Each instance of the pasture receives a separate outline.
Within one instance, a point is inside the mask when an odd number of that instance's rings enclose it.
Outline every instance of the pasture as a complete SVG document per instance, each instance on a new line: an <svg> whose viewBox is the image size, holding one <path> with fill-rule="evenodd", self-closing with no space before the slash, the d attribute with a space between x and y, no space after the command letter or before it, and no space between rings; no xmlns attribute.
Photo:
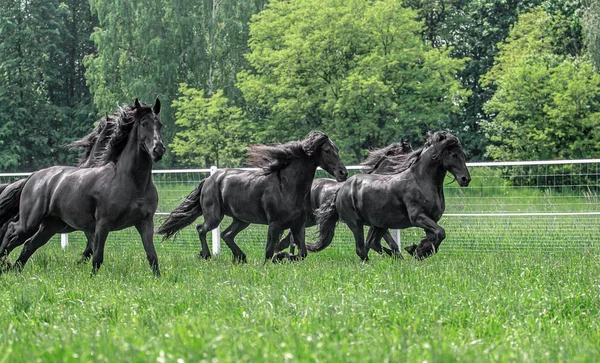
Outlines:
<svg viewBox="0 0 600 363"><path fill-rule="evenodd" d="M0 361L192 361L261 361L443 361L456 360L479 361L537 361L542 360L593 361L600 358L600 254L594 249L523 253L497 252L442 251L432 258L421 262L408 258L401 262L377 256L364 265L349 246L328 249L299 263L262 264L263 248L247 248L248 265L232 265L229 251L211 262L194 258L196 251L182 251L158 244L163 277L156 279L150 273L141 246L121 243L113 237L108 243L105 264L97 276L90 278L89 267L74 264L84 244L74 241L65 252L54 242L37 253L22 274L8 273L0 277Z"/></svg>
<svg viewBox="0 0 600 363"><path fill-rule="evenodd" d="M502 183L494 170L472 168L473 182L468 188L458 189L455 184L446 185L447 215L439 222L448 233L439 253L425 261L416 261L404 253L405 260L397 261L370 253L371 262L363 264L355 253L349 230L340 223L332 247L297 263L263 264L266 235L264 226L254 226L242 232L236 240L248 256L248 265L231 264L232 253L224 246L222 255L207 262L196 257L201 247L194 228L188 228L172 241L155 240L163 276L156 280L150 272L137 231L130 229L109 235L104 266L96 276L90 278L90 266L75 264L84 246L83 233L71 233L68 249L62 251L57 237L36 253L21 274L12 272L0 275L0 361L197 361L453 361L538 361L542 360L591 361L600 360L600 264L598 215L464 216L460 213L596 212L599 204L595 190L584 186L585 191L560 188L524 188ZM199 177L156 177L161 197L159 211L169 211L191 190ZM423 231L411 228L402 232L403 246L418 242ZM315 241L315 228L308 230L307 241Z"/></svg>

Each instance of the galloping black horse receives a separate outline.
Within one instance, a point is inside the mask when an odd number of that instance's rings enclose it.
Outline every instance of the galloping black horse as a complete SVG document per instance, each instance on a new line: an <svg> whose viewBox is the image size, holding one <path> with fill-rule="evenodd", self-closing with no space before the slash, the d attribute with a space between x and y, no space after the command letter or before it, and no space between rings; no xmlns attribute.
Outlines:
<svg viewBox="0 0 600 363"><path fill-rule="evenodd" d="M361 164L364 168L362 172L369 174L388 174L394 171L394 157L408 153L413 151L411 144L406 141L401 141L382 148L370 151L366 160ZM317 225L315 211L320 207L322 203L333 195L338 191L342 184L333 179L325 178L314 179L312 184L310 197L311 209L307 215L306 227L311 227ZM387 242L391 249L382 247L378 240L370 247L379 253L385 252L391 256L401 256L399 252L399 246L387 230L382 238ZM276 251L281 251L290 246L290 254L294 253L294 244L290 232L279 243ZM369 236L373 234L373 228L369 229L367 240L370 240Z"/></svg>
<svg viewBox="0 0 600 363"><path fill-rule="evenodd" d="M454 135L444 132L437 132L428 136L424 147L413 152L396 158L395 173L390 175L358 174L348 179L339 190L337 194L328 199L316 213L320 228L320 238L316 245L306 245L310 251L320 251L330 244L334 234L335 225L340 218L346 223L353 233L356 244L356 252L362 260L368 260L369 246L379 240L388 228L401 229L412 227L422 227L427 235L418 245L413 245L405 248L410 254L419 259L427 257L436 252L445 237L445 230L437 224L445 209L443 183L446 172L450 172L456 179L460 186L467 186L471 178L465 163L466 156L458 140ZM370 225L374 231L365 245L363 225Z"/></svg>
<svg viewBox="0 0 600 363"><path fill-rule="evenodd" d="M196 226L202 245L200 256L206 259L211 257L206 240L207 232L217 227L225 215L231 216L234 222L220 235L234 254L234 262L246 262L246 256L234 241L235 236L252 223L269 225L265 257L265 261L271 259L284 229L290 229L300 249L299 256L303 259L306 255L304 227L308 205L308 196L317 166L321 167L341 181L346 180L348 173L338 154L338 149L328 136L319 132L312 132L305 140L271 146L261 145L252 146L249 151L248 166L262 167L262 171L246 170L221 170L200 182L199 186L173 211L156 233L165 234L165 239L169 238L186 226L194 222L197 217L204 214L204 223Z"/></svg>
<svg viewBox="0 0 600 363"><path fill-rule="evenodd" d="M165 151L161 137L161 123L158 117L160 110L160 100L156 100L154 107L143 105L136 99L134 105L126 105L108 118L115 122L113 127L102 135L108 139L99 142L103 145L93 150L97 154L90 168L58 166L41 170L33 174L11 193L2 193L0 205L16 206L18 210L18 220L9 223L0 248L0 255L3 259L17 246L25 244L14 266L21 270L33 253L55 234L81 230L93 236L93 272L97 271L103 262L104 246L109 232L135 226L140 233L150 266L156 275L160 275L157 256L153 244L153 218L158 202L158 195L151 176L153 162L161 159ZM12 208L0 209L1 221Z"/></svg>

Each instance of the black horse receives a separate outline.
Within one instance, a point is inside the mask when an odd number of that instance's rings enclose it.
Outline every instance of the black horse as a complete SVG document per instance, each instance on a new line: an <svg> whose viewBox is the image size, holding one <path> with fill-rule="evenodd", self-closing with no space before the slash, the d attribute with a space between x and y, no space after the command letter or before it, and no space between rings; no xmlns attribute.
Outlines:
<svg viewBox="0 0 600 363"><path fill-rule="evenodd" d="M361 172L369 174L388 174L394 172L394 158L399 155L407 154L413 151L411 144L406 141L401 141L382 148L370 151L365 161L361 164L364 168ZM307 216L306 227L311 227L317 225L315 211L320 207L322 203L333 195L338 191L342 184L333 179L325 178L314 179L312 184L310 197L311 209ZM387 229L382 238L390 245L390 249L381 246L378 240L370 247L378 253L384 252L390 256L401 257L398 245ZM277 247L278 252L290 247L290 252L293 256L295 245L291 233L288 233L279 243ZM371 227L368 232L367 241L374 231Z"/></svg>
<svg viewBox="0 0 600 363"><path fill-rule="evenodd" d="M116 117L111 117L107 116L99 121L93 131L79 140L78 140L66 146L84 149L77 166L81 168L92 167L102 159L103 155L102 150L106 149L106 144L110 139L110 135L115 132L115 128L118 123ZM8 206L0 206L0 210L3 210L4 219L0 221L0 244L3 239L9 221L17 221L19 212L18 203L15 203L11 208L12 212L7 210ZM87 239L87 244L82 256L78 262L83 263L88 261L92 254L93 233L88 232L84 232ZM0 184L0 198L2 198L2 192L6 189L8 193L14 190L19 191L26 178L17 181L11 184ZM5 200L10 201L10 197L5 198ZM26 237L31 237L35 231Z"/></svg>
<svg viewBox="0 0 600 363"><path fill-rule="evenodd" d="M437 224L445 209L443 183L446 173L450 172L455 178L460 186L467 186L471 179L465 161L466 157L457 138L452 134L444 132L437 132L429 135L423 147L411 153L397 157L394 173L389 175L358 174L344 182L337 194L328 199L316 213L320 231L320 240L315 244L306 246L311 251L319 251L327 247L333 238L336 223L341 218L348 226L354 235L356 246L356 252L362 260L368 260L369 246L380 240L387 228L401 229L412 227L422 227L427 235L418 245L406 246L405 250L415 257L421 259L436 253L445 236L445 230ZM363 225L370 225L374 231L365 245Z"/></svg>
<svg viewBox="0 0 600 363"><path fill-rule="evenodd" d="M81 230L93 237L93 272L98 271L103 261L105 243L109 232L135 226L141 236L150 266L156 275L160 275L157 257L153 242L153 217L158 204L158 197L151 173L153 162L160 160L165 152L161 136L161 123L158 117L160 110L160 100L156 100L154 107L143 105L136 99L134 105L126 105L110 117L114 126L102 136L108 139L100 141L102 145L94 150L96 154L89 168L57 166L35 172L10 193L3 192L0 198L0 204L18 208L18 220L10 222L0 248L0 256L4 259L17 246L25 244L14 266L18 269L22 269L32 254L55 234ZM11 208L0 208L0 222L11 212Z"/></svg>
<svg viewBox="0 0 600 363"><path fill-rule="evenodd" d="M207 259L211 257L206 240L206 233L217 227L225 215L231 216L234 222L220 235L232 251L234 262L246 262L246 256L234 241L235 236L252 223L269 225L265 257L265 261L271 259L283 231L289 228L298 244L300 258L304 258L306 254L304 227L308 205L308 196L317 166L321 167L341 181L346 180L348 173L338 154L338 149L328 136L319 132L312 132L307 139L272 146L258 145L250 147L248 161L248 165L262 168L262 170L221 170L200 182L199 186L175 209L156 232L164 235L164 240L169 238L186 226L194 222L197 217L204 214L204 223L196 226L202 245L200 257Z"/></svg>

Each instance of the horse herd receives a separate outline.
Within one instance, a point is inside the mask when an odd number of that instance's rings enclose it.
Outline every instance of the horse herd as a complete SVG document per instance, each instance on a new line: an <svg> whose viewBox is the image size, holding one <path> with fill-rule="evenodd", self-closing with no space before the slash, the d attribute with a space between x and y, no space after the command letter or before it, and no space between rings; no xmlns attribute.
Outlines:
<svg viewBox="0 0 600 363"><path fill-rule="evenodd" d="M401 258L398 245L387 231L391 228L400 229L415 226L425 230L426 236L420 243L404 249L419 260L436 253L445 236L444 229L437 224L445 209L443 183L446 173L450 172L462 187L470 183L465 154L457 138L448 132L429 133L423 147L415 150L405 141L369 153L363 172L350 178L334 143L322 132L311 132L306 139L275 145L254 145L249 147L247 164L260 170L222 169L202 181L154 232L154 217L158 204L158 194L151 175L153 163L161 159L165 151L162 141L159 99L152 107L136 100L133 105L125 105L99 121L91 133L69 145L83 149L79 166L56 166L40 170L11 184L0 185L0 270L15 269L20 271L34 252L56 234L83 230L88 240L80 262L92 259L92 271L96 272L103 263L104 247L109 232L133 226L138 230L152 271L159 277L160 272L153 240L154 233L162 234L168 239L203 215L203 222L196 227L202 247L199 255L206 259L211 257L206 238L207 233L218 226L226 214L233 221L220 235L232 252L234 262L246 262L246 255L235 242L236 235L251 224L264 224L268 226L265 260L304 259L309 251L321 251L332 242L337 221L344 220L354 235L358 257L367 261L369 249ZM305 226L319 225L319 240L314 244L305 244ZM13 264L7 261L11 251L22 244L21 254ZM336 178L313 179L318 166ZM371 226L365 241L363 226ZM390 248L380 246L383 237ZM289 229L288 235L281 240L283 232Z"/></svg>

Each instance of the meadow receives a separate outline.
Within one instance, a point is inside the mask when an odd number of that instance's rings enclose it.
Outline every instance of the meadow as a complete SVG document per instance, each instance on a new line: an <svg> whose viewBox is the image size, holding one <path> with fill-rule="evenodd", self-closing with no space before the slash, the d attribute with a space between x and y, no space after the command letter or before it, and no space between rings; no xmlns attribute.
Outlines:
<svg viewBox="0 0 600 363"><path fill-rule="evenodd" d="M91 266L75 264L85 244L83 233L71 233L67 250L62 250L57 236L35 254L21 274L11 272L0 275L0 361L157 361L162 362L233 361L541 361L599 361L600 353L600 263L598 215L547 215L543 213L594 212L598 210L597 192L589 188L575 192L544 188L527 188L499 182L496 172L489 175L496 183L486 183L486 171L473 170L473 183L467 188L455 188L455 184L446 185L447 215L440 222L448 234L438 254L424 261L416 261L405 253L402 261L370 253L371 261L363 264L356 255L348 229L340 223L332 247L297 263L264 264L265 226L251 226L237 237L238 244L248 254L248 265L233 265L230 252L224 245L221 255L208 261L198 259L199 244L194 227L186 229L172 241L155 240L163 277L152 277L137 233L131 229L109 235L104 265L97 275L90 277ZM160 211L170 211L195 185L194 179L158 183L161 197ZM420 229L403 230L402 245L417 243L423 234ZM466 216L460 214L542 212L538 215ZM308 241L315 239L314 227L307 232Z"/></svg>
<svg viewBox="0 0 600 363"><path fill-rule="evenodd" d="M600 254L594 249L526 253L498 252L441 252L424 262L406 257L402 262L372 254L370 263L361 263L350 246L340 246L313 255L299 263L263 264L262 249L246 248L250 262L246 265L232 265L228 251L218 258L208 261L196 259L194 250L183 251L158 244L163 277L152 277L141 246L120 243L114 239L109 242L104 266L96 276L90 278L90 266L74 263L84 245L73 242L64 252L56 242L38 251L21 274L10 272L0 277L0 361L157 361L161 362L234 361L535 361L543 360L592 361L600 359Z"/></svg>

